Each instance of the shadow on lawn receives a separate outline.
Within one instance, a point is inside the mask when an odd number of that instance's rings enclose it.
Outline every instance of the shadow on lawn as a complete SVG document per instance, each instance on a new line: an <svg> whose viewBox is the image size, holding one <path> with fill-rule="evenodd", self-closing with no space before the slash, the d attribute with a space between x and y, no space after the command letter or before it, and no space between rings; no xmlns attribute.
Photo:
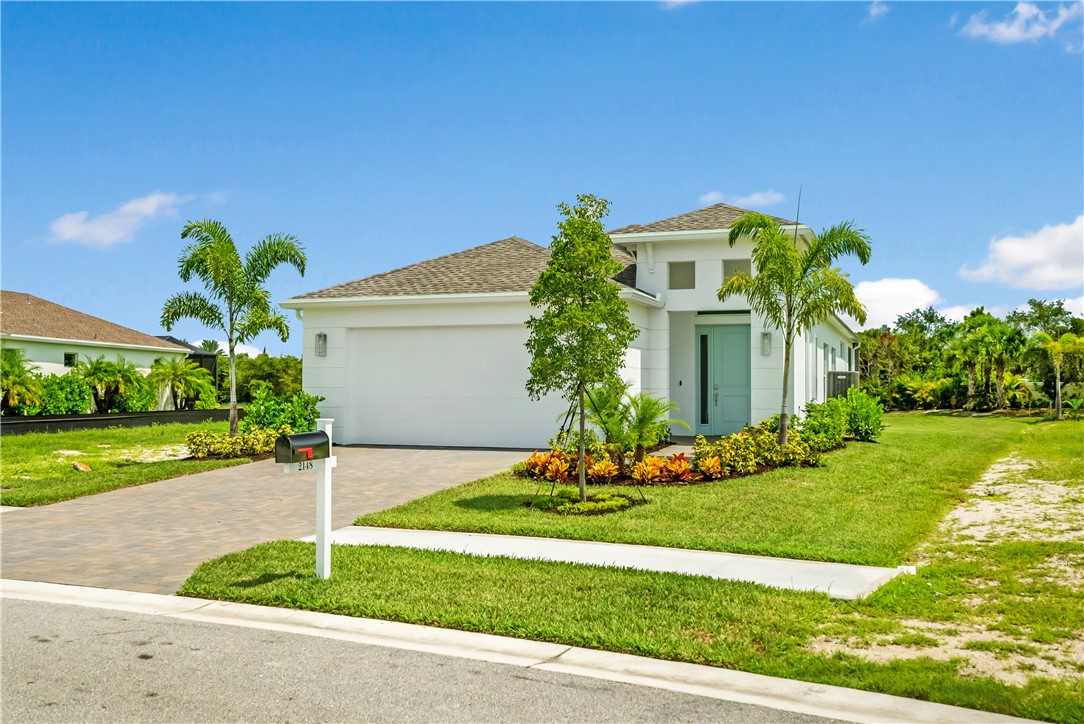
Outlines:
<svg viewBox="0 0 1084 724"><path fill-rule="evenodd" d="M310 577L297 572L281 573L272 573L268 572L254 578L243 579L230 584L234 587L239 588L253 588L286 578L291 578L299 580Z"/></svg>
<svg viewBox="0 0 1084 724"><path fill-rule="evenodd" d="M523 508L525 504L531 500L533 496L528 495L486 495L453 501L455 506L469 510L488 512L488 511L509 510ZM539 494L548 495L548 489Z"/></svg>

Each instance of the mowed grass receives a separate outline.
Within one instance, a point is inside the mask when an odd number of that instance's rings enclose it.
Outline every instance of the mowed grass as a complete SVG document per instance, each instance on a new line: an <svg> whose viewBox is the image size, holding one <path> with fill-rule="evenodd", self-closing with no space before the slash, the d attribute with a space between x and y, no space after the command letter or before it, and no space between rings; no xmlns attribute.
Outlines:
<svg viewBox="0 0 1084 724"><path fill-rule="evenodd" d="M826 595L776 590L750 584L679 575L383 547L334 546L332 579L314 578L314 544L288 541L269 543L202 564L179 591L183 595L400 621L620 652L873 691L1053 722L1084 722L1084 675L1055 678L1023 671L1024 684L1013 685L973 669L964 657L936 658L924 655L954 630L979 632L967 648L1002 655L1029 652L1084 638L1084 592L1070 580L1037 577L1036 570L1059 557L1084 555L1084 545L1072 542L997 541L986 545L960 545L930 531L920 547L924 562L917 575L897 577L865 601L832 601ZM1047 423L1005 428L992 419L949 419L975 431L952 439L951 456L968 457L969 440L997 447L990 438L1012 439L1006 450L1039 464L1028 476L1042 480L1084 480L1080 427ZM943 436L945 418L890 417L884 447L894 438L908 447L927 425ZM866 653L885 639L919 654L878 663ZM858 642L856 651L824 652L816 646L825 636ZM964 489L977 480L982 470L950 485L943 478L944 496L965 498ZM898 469L899 485L917 487L919 475ZM890 517L879 532L894 536ZM1061 669L1084 673L1067 660ZM609 516L582 519L602 525Z"/></svg>
<svg viewBox="0 0 1084 724"><path fill-rule="evenodd" d="M14 506L31 506L45 504L249 462L247 458L236 460L166 460L154 462L138 462L156 455L155 451L167 446L184 445L187 433L200 429L209 429L219 433L228 431L228 422L208 422L199 424L175 424L130 428L113 428L54 433L34 433L0 438L0 504ZM82 474L71 467L75 460L91 466L92 472Z"/></svg>
<svg viewBox="0 0 1084 724"><path fill-rule="evenodd" d="M824 468L780 469L763 474L685 487L644 487L649 503L618 514L591 517L554 515L524 506L540 487L536 482L503 474L458 486L394 508L358 518L358 525L523 535L642 544L882 566L897 566L923 537L929 534L946 512L963 499L967 487L1011 445L1020 440L1030 423L1021 419L940 417L918 414L886 415L886 426L879 443L848 443L845 449L828 454ZM543 484L540 495L549 494L550 483Z"/></svg>

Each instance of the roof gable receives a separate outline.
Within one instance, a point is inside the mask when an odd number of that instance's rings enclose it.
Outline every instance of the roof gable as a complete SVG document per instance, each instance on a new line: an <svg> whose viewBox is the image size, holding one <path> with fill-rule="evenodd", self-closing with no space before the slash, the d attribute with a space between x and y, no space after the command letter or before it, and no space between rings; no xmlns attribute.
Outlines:
<svg viewBox="0 0 1084 724"><path fill-rule="evenodd" d="M186 352L185 348L143 333L63 306L26 293L7 291L0 291L0 331L4 334L79 341L108 345L115 344L170 349Z"/></svg>
<svg viewBox="0 0 1084 724"><path fill-rule="evenodd" d="M514 235L508 238L353 281L294 297L299 300L308 299L415 296L529 292L549 260L549 250ZM612 247L614 256L625 267L614 279L630 287L629 269L634 280L634 257L621 249Z"/></svg>
<svg viewBox="0 0 1084 724"><path fill-rule="evenodd" d="M749 210L733 206L724 203L720 203L690 212L645 224L633 224L608 231L612 235L719 230L729 229L735 221ZM794 225L795 221L789 221L778 217L768 216L781 225Z"/></svg>

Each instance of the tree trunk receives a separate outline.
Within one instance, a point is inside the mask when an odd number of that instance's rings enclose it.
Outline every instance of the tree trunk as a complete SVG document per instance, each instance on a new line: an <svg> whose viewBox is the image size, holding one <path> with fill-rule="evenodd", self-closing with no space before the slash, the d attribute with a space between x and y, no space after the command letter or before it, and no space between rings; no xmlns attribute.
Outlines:
<svg viewBox="0 0 1084 724"><path fill-rule="evenodd" d="M782 397L778 437L778 443L781 447L787 443L788 431L788 418L787 409L791 354L792 350L792 340L784 336L784 364L782 390Z"/></svg>
<svg viewBox="0 0 1084 724"><path fill-rule="evenodd" d="M1055 419L1059 421L1063 419L1062 412L1062 393L1060 375L1060 364L1055 367Z"/></svg>
<svg viewBox="0 0 1084 724"><path fill-rule="evenodd" d="M235 344L232 338L229 342L229 374L230 396L229 431L230 437L236 437L238 434L238 418L236 386L235 365Z"/></svg>
<svg viewBox="0 0 1084 724"><path fill-rule="evenodd" d="M580 498L581 502L586 502L587 498L586 493L585 450L585 422L584 385L581 381L578 388L579 408L580 412L579 419L579 449L578 474Z"/></svg>
<svg viewBox="0 0 1084 724"><path fill-rule="evenodd" d="M965 405L965 409L970 410L974 409L974 404L976 388L976 372L974 366L968 368L967 391L967 397Z"/></svg>
<svg viewBox="0 0 1084 724"><path fill-rule="evenodd" d="M1005 382L1004 378L1005 370L1005 361L1001 358L997 364L997 376L996 380L997 398L997 409L1004 409L1005 405Z"/></svg>

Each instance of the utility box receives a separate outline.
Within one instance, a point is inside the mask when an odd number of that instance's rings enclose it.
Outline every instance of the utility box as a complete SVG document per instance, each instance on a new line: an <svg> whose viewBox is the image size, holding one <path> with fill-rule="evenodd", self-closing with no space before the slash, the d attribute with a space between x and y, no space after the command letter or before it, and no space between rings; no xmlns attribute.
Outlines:
<svg viewBox="0 0 1084 724"><path fill-rule="evenodd" d="M327 434L321 431L287 435L280 435L276 441L275 450L275 459L277 463L301 463L330 458L330 440Z"/></svg>
<svg viewBox="0 0 1084 724"><path fill-rule="evenodd" d="M826 374L826 398L846 396L848 389L859 386L859 373L856 371L831 371Z"/></svg>

